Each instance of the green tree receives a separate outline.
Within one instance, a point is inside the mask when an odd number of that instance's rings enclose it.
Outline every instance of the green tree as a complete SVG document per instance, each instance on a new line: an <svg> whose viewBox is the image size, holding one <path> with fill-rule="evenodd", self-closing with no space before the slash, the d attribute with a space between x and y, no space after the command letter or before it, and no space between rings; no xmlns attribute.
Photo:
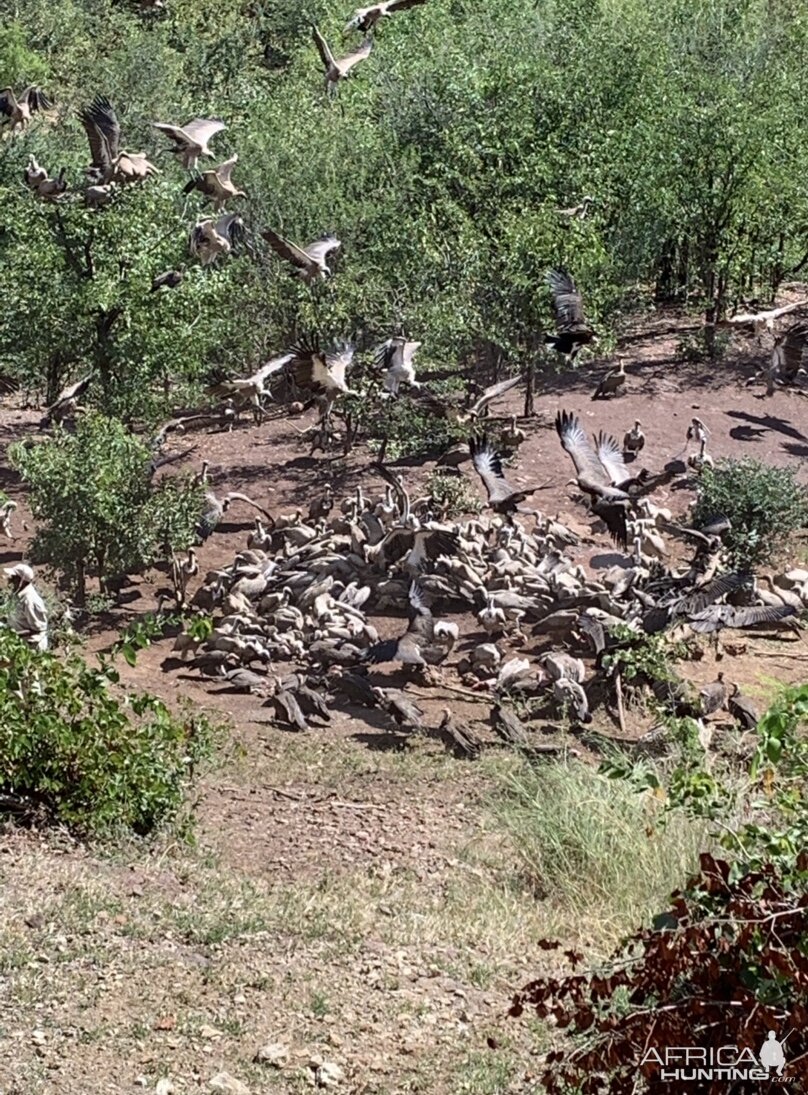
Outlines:
<svg viewBox="0 0 808 1095"><path fill-rule="evenodd" d="M39 523L32 547L32 559L52 565L61 570L82 605L85 601L87 577L94 573L104 589L111 577L143 568L164 552L183 549L193 542L193 526L203 506L200 489L168 480L154 485L150 451L143 441L128 432L121 422L93 413L80 417L75 435L59 428L52 439L36 444L16 444L11 451L12 460L30 491L32 510Z"/></svg>

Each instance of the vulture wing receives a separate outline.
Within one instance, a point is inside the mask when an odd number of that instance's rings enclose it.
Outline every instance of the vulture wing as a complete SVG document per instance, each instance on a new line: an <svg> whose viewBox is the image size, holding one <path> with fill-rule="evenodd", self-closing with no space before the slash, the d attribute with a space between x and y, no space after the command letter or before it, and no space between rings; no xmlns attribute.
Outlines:
<svg viewBox="0 0 808 1095"><path fill-rule="evenodd" d="M556 326L560 333L585 325L585 321L581 296L576 287L572 278L566 270L562 268L550 270L547 276L547 281L552 295Z"/></svg>
<svg viewBox="0 0 808 1095"><path fill-rule="evenodd" d="M212 137L226 128L226 124L220 120L200 118L195 118L182 127L177 131L183 135L184 143L193 143L202 147L206 146Z"/></svg>
<svg viewBox="0 0 808 1095"><path fill-rule="evenodd" d="M277 234L271 229L267 228L260 232L262 236L279 256L291 262L296 266L308 270L312 265L312 259L306 251Z"/></svg>
<svg viewBox="0 0 808 1095"><path fill-rule="evenodd" d="M165 123L152 123L152 126L165 134L175 145L179 149L183 149L188 146L190 142L184 130L180 127Z"/></svg>
<svg viewBox="0 0 808 1095"><path fill-rule="evenodd" d="M114 109L107 97L97 96L90 105L80 112L80 117L89 141L92 159L92 166L106 172L118 156L120 141L120 126Z"/></svg>
<svg viewBox="0 0 808 1095"><path fill-rule="evenodd" d="M673 606L673 615L679 618L691 616L700 614L726 594L742 587L749 583L749 575L735 572L726 574L714 579L682 599Z"/></svg>
<svg viewBox="0 0 808 1095"><path fill-rule="evenodd" d="M484 436L480 438L470 437L469 446L475 469L480 477L487 491L489 502L497 502L502 501L514 493L513 489L504 477L500 456L493 448L487 438Z"/></svg>
<svg viewBox="0 0 808 1095"><path fill-rule="evenodd" d="M522 381L522 376L520 375L500 382L485 389L481 395L469 409L469 414L473 416L478 416L490 404L517 386Z"/></svg>
<svg viewBox="0 0 808 1095"><path fill-rule="evenodd" d="M410 502L408 494L404 488L400 478L382 463L373 463L372 468L391 485L395 494L399 510L401 514L408 514Z"/></svg>
<svg viewBox="0 0 808 1095"><path fill-rule="evenodd" d="M808 342L808 324L798 323L789 328L782 337L778 339L772 352L772 366L782 378L793 380L802 365L806 346Z"/></svg>
<svg viewBox="0 0 808 1095"><path fill-rule="evenodd" d="M333 56L328 45L316 25L312 25L312 37L326 71L330 70L335 64Z"/></svg>
<svg viewBox="0 0 808 1095"><path fill-rule="evenodd" d="M257 382L265 382L267 378L284 368L294 357L290 352L272 359L264 364L254 373L252 378Z"/></svg>
<svg viewBox="0 0 808 1095"><path fill-rule="evenodd" d="M308 257L313 261L317 263L324 262L329 253L341 247L341 241L334 236L330 235L326 235L306 246L303 250Z"/></svg>
<svg viewBox="0 0 808 1095"><path fill-rule="evenodd" d="M562 410L557 413L555 425L563 448L572 458L581 488L604 494L612 485L608 475L591 445L577 418L572 413Z"/></svg>
<svg viewBox="0 0 808 1095"><path fill-rule="evenodd" d="M628 471L625 465L622 452L615 438L600 431L596 439L597 447L597 457L608 475L612 485L619 485L628 478Z"/></svg>
<svg viewBox="0 0 808 1095"><path fill-rule="evenodd" d="M0 114L11 117L15 108L16 100L12 88L8 87L0 89Z"/></svg>
<svg viewBox="0 0 808 1095"><path fill-rule="evenodd" d="M404 10L424 4L427 0L390 0L385 9L390 13Z"/></svg>
<svg viewBox="0 0 808 1095"><path fill-rule="evenodd" d="M345 75L357 64L368 57L371 52L373 43L372 38L367 37L357 49L340 60L338 67L341 73Z"/></svg>
<svg viewBox="0 0 808 1095"><path fill-rule="evenodd" d="M26 102L29 109L32 113L49 109L54 105L45 95L38 86L31 85L25 89L19 99L20 103Z"/></svg>

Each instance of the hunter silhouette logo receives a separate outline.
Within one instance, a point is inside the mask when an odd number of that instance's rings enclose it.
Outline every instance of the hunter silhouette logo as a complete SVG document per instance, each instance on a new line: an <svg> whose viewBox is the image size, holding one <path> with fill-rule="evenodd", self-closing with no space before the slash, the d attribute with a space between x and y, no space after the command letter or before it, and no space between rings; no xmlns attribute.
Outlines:
<svg viewBox="0 0 808 1095"><path fill-rule="evenodd" d="M782 1042L778 1041L774 1030L770 1030L760 1052L759 1058L761 1063L768 1073L775 1068L777 1076L781 1076L785 1065L785 1055L782 1047L789 1035L784 1038Z"/></svg>
<svg viewBox="0 0 808 1095"><path fill-rule="evenodd" d="M652 1070L662 1082L685 1082L702 1080L715 1081L757 1081L788 1082L781 1079L786 1063L784 1045L791 1032L790 1030L782 1040L778 1040L776 1031L770 1029L757 1057L752 1048L729 1045L712 1048L693 1046L661 1047L648 1047L640 1063L647 1076Z"/></svg>

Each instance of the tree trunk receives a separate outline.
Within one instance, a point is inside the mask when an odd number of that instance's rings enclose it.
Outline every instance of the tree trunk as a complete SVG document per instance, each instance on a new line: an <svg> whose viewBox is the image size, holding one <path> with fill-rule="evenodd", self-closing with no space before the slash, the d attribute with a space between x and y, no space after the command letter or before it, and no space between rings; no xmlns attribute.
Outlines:
<svg viewBox="0 0 808 1095"><path fill-rule="evenodd" d="M532 356L526 370L526 383L524 407L524 417L531 417L535 414L534 407L535 375L535 360Z"/></svg>
<svg viewBox="0 0 808 1095"><path fill-rule="evenodd" d="M76 571L76 597L78 606L83 609L86 604L86 575L84 561L80 560L77 564Z"/></svg>

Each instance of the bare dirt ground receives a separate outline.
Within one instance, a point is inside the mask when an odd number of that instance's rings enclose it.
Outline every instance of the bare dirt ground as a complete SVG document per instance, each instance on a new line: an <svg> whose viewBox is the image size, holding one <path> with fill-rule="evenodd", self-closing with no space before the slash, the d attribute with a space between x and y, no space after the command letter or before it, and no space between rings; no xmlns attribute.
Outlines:
<svg viewBox="0 0 808 1095"><path fill-rule="evenodd" d="M125 680L173 700L181 695L230 720L225 756L199 787L196 844L105 850L78 847L64 834L45 837L8 828L0 836L3 920L0 924L0 1095L91 1095L143 1091L182 1095L214 1091L210 1080L224 1072L244 1084L218 1090L295 1093L318 1085L359 1094L531 1092L550 1036L545 1031L504 1018L512 990L537 970L539 938L557 933L596 952L613 941L601 925L562 922L550 899L539 901L521 885L512 850L495 824L490 802L494 788L518 766L514 758L493 750L476 764L454 760L428 739L401 748L385 726L340 709L328 728L297 736L275 726L257 698L223 694L188 671L163 671L171 639L145 650ZM529 435L512 469L515 482L553 482L539 497L542 509L587 530L592 522L570 496L571 467L551 424L560 406L578 413L587 428L622 434L638 417L648 434L642 464L653 469L683 451L687 424L695 413L709 426L713 457L748 455L794 468L808 482L808 398L783 392L761 399L762 388L741 386L764 359L755 342L740 339L720 366L679 364L673 355L684 328L663 316L624 334L629 391L614 401L592 402L589 397L603 364L542 382L534 419L521 423ZM346 460L310 456L282 416L261 426L196 436L192 464L210 460L214 490L240 490L274 511L301 509L328 480L342 497L357 485L382 493L367 471L370 455L362 446ZM732 662L732 677L764 700L781 680L805 679L805 662L793 644L754 638ZM92 632L90 650L109 644L118 625L154 608L160 574L135 581L126 603ZM251 516L232 507L233 522L214 534L200 551L201 571L229 562L245 542ZM423 702L434 724L447 703L459 719L486 722L488 706L438 690ZM35 435L38 415L6 404L0 418L3 443ZM18 500L28 532L0 554L3 565L23 554L32 523L15 477L3 461L0 486ZM580 560L595 568L616 561L607 539L597 535L595 545L578 548ZM660 493L654 499L683 514L693 492ZM708 657L685 668L697 680L713 679L716 665ZM424 482L432 464L400 467L409 487ZM392 674L383 666L374 679L387 684ZM521 397L501 409L518 413ZM254 1058L264 1046L273 1062Z"/></svg>

